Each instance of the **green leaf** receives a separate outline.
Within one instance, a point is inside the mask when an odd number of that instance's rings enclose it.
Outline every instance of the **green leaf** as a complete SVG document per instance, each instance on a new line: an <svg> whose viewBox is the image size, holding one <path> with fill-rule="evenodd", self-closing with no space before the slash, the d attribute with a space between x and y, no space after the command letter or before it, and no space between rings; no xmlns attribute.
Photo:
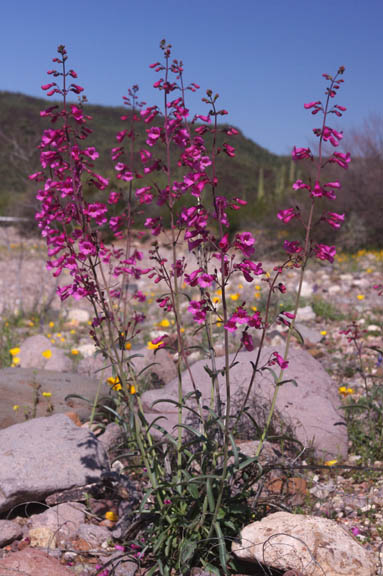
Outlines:
<svg viewBox="0 0 383 576"><path fill-rule="evenodd" d="M199 492L198 488L195 483L191 482L190 482L187 487L188 492L189 492L194 499L197 500L199 499Z"/></svg>
<svg viewBox="0 0 383 576"><path fill-rule="evenodd" d="M192 558L194 554L197 547L197 543L195 541L189 540L184 540L181 545L180 556L181 554L181 560L183 564L187 564Z"/></svg>
<svg viewBox="0 0 383 576"><path fill-rule="evenodd" d="M218 522L214 522L214 526L218 539L218 548L220 561L222 569L225 575L226 573L227 575L227 563L228 559L225 540L220 526Z"/></svg>
<svg viewBox="0 0 383 576"><path fill-rule="evenodd" d="M215 502L211 484L211 480L212 479L208 478L206 484L206 488L208 501L209 507L211 513L214 513L215 507Z"/></svg>
<svg viewBox="0 0 383 576"><path fill-rule="evenodd" d="M92 405L93 405L93 401L91 401L87 398L86 398L81 395L77 394L68 394L64 399L65 402L70 399L75 398L80 399Z"/></svg>

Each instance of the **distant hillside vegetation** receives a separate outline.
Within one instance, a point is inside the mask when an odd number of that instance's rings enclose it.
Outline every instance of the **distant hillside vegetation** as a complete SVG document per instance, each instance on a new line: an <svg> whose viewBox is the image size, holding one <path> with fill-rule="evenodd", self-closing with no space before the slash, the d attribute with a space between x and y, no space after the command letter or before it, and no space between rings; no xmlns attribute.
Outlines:
<svg viewBox="0 0 383 576"><path fill-rule="evenodd" d="M0 215L21 214L32 210L36 186L28 181L28 174L39 169L39 153L37 149L43 129L49 126L48 119L40 117L40 111L53 102L16 93L0 92ZM290 183L296 176L295 167L288 158L275 155L240 134L230 139L230 143L236 148L236 157L230 160L224 155L217 158L218 174L222 193L247 199L249 203L248 216L253 217L255 208L258 213L264 213L266 197L269 205L274 205L280 195L288 189ZM120 120L120 116L127 113L126 108L94 105L86 105L86 111L93 118L89 125L94 131L88 140L89 145L95 145L101 156L96 163L97 169L106 176L113 177L114 171L110 156L110 149L116 145L116 133L124 128L124 123ZM144 145L146 124L142 123L137 126L138 133L137 146Z"/></svg>

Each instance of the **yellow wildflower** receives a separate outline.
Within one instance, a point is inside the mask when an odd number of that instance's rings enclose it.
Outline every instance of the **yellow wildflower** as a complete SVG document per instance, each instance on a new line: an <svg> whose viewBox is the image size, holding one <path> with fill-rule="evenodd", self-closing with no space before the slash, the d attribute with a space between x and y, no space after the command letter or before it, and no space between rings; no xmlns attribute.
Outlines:
<svg viewBox="0 0 383 576"><path fill-rule="evenodd" d="M346 397L354 393L354 389L344 386L342 386L338 388L339 395L340 394L344 397Z"/></svg>
<svg viewBox="0 0 383 576"><path fill-rule="evenodd" d="M253 306L251 307L252 311L255 311L256 313L257 309L257 306Z"/></svg>
<svg viewBox="0 0 383 576"><path fill-rule="evenodd" d="M79 350L74 348L74 349L71 350L71 354L75 356L79 354Z"/></svg>
<svg viewBox="0 0 383 576"><path fill-rule="evenodd" d="M365 299L365 296L362 294L358 294L357 297L357 299L361 301Z"/></svg>
<svg viewBox="0 0 383 576"><path fill-rule="evenodd" d="M260 299L261 298L261 294L259 292L255 292L254 294L254 298L256 299Z"/></svg>
<svg viewBox="0 0 383 576"><path fill-rule="evenodd" d="M19 364L20 363L20 359L21 358L17 357L14 356L12 360L12 364L15 366Z"/></svg>
<svg viewBox="0 0 383 576"><path fill-rule="evenodd" d="M105 519L109 520L113 522L115 522L119 519L118 518L117 514L113 511L107 511L105 514Z"/></svg>
<svg viewBox="0 0 383 576"><path fill-rule="evenodd" d="M323 330L319 333L323 336L326 336L327 335L327 331L326 330Z"/></svg>
<svg viewBox="0 0 383 576"><path fill-rule="evenodd" d="M216 295L220 296L222 295L222 291L221 289L217 289L215 292Z"/></svg>
<svg viewBox="0 0 383 576"><path fill-rule="evenodd" d="M213 299L213 303L216 304L220 303L220 298L218 297L214 297Z"/></svg>
<svg viewBox="0 0 383 576"><path fill-rule="evenodd" d="M30 320L30 321L27 322L28 326L33 327L34 326L34 322Z"/></svg>
<svg viewBox="0 0 383 576"><path fill-rule="evenodd" d="M130 350L132 346L131 342L126 342L125 344L125 348L126 350Z"/></svg>
<svg viewBox="0 0 383 576"><path fill-rule="evenodd" d="M160 347L163 343L162 341L159 342L155 344L151 341L150 340L147 344L147 348L150 350L155 350Z"/></svg>
<svg viewBox="0 0 383 576"><path fill-rule="evenodd" d="M136 389L134 385L131 385L130 388L130 394L134 395L135 393L136 395Z"/></svg>
<svg viewBox="0 0 383 576"><path fill-rule="evenodd" d="M52 395L52 393L50 392L42 392L42 396L45 397L50 398Z"/></svg>
<svg viewBox="0 0 383 576"><path fill-rule="evenodd" d="M17 347L10 349L9 352L12 357L17 356L20 352L20 348L18 347Z"/></svg>
<svg viewBox="0 0 383 576"><path fill-rule="evenodd" d="M47 336L47 338L51 339L52 338L52 334L50 333L48 333Z"/></svg>
<svg viewBox="0 0 383 576"><path fill-rule="evenodd" d="M20 407L19 405L15 404L14 406L13 404L13 409L14 411L18 411Z"/></svg>
<svg viewBox="0 0 383 576"><path fill-rule="evenodd" d="M180 329L181 334L182 333L186 332L185 331L185 330L182 326Z"/></svg>
<svg viewBox="0 0 383 576"><path fill-rule="evenodd" d="M372 268L368 268L366 271L366 273L370 274L373 273L373 269Z"/></svg>
<svg viewBox="0 0 383 576"><path fill-rule="evenodd" d="M55 339L52 338L51 341L52 344L55 344Z"/></svg>
<svg viewBox="0 0 383 576"><path fill-rule="evenodd" d="M42 356L46 359L47 359L51 358L52 354L52 351L48 349L42 352Z"/></svg>
<svg viewBox="0 0 383 576"><path fill-rule="evenodd" d="M218 321L217 320L216 325L217 327L221 327L222 326L222 322Z"/></svg>
<svg viewBox="0 0 383 576"><path fill-rule="evenodd" d="M236 301L238 300L240 295L237 293L232 294L230 296L231 300Z"/></svg>
<svg viewBox="0 0 383 576"><path fill-rule="evenodd" d="M255 290L260 291L261 290L261 286L259 285L255 285Z"/></svg>
<svg viewBox="0 0 383 576"><path fill-rule="evenodd" d="M60 341L64 343L65 342L65 338L63 337L59 339L61 340Z"/></svg>
<svg viewBox="0 0 383 576"><path fill-rule="evenodd" d="M244 290L242 289L244 288L242 284L241 283L238 285L238 289L240 290Z"/></svg>
<svg viewBox="0 0 383 576"><path fill-rule="evenodd" d="M111 389L118 391L122 389L122 387L118 377L110 377L107 379L107 383L113 388Z"/></svg>
<svg viewBox="0 0 383 576"><path fill-rule="evenodd" d="M55 323L51 321L50 323L49 321L49 327L52 328L55 326Z"/></svg>
<svg viewBox="0 0 383 576"><path fill-rule="evenodd" d="M336 465L338 461L335 459L333 460L325 461L324 464L325 466L329 466L330 467Z"/></svg>
<svg viewBox="0 0 383 576"><path fill-rule="evenodd" d="M77 332L73 329L71 329L70 332L71 335L73 335Z"/></svg>
<svg viewBox="0 0 383 576"><path fill-rule="evenodd" d="M166 319L164 319L159 323L159 327L160 326L165 328L170 326L170 324L169 320L165 318Z"/></svg>
<svg viewBox="0 0 383 576"><path fill-rule="evenodd" d="M62 334L60 333L56 333L56 337L59 338L63 337L62 336Z"/></svg>

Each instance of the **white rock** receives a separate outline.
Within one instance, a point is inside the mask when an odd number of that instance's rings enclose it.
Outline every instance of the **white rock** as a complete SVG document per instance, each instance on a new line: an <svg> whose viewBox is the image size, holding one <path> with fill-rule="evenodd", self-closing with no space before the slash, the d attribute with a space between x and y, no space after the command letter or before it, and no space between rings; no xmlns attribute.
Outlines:
<svg viewBox="0 0 383 576"><path fill-rule="evenodd" d="M313 289L311 284L304 280L302 284L301 292L301 296L305 298L309 297L312 295ZM297 284L295 288L296 293L298 290L299 284Z"/></svg>
<svg viewBox="0 0 383 576"><path fill-rule="evenodd" d="M341 287L338 285L331 285L328 289L328 294L333 295L338 293L341 292Z"/></svg>
<svg viewBox="0 0 383 576"><path fill-rule="evenodd" d="M69 322L71 322L75 324L82 323L87 323L90 319L90 315L88 311L83 309L78 308L74 308L70 310L69 310L67 318Z"/></svg>
<svg viewBox="0 0 383 576"><path fill-rule="evenodd" d="M325 518L292 514L285 512L277 512L247 526L241 531L241 542L234 542L232 547L236 556L247 561L265 564L269 567L283 571L296 570L308 576L373 576L375 572L375 563L372 554L366 550L344 529L334 521Z"/></svg>
<svg viewBox="0 0 383 576"><path fill-rule="evenodd" d="M305 322L315 320L316 316L311 306L304 306L306 307L299 308L298 311L296 319L297 322Z"/></svg>

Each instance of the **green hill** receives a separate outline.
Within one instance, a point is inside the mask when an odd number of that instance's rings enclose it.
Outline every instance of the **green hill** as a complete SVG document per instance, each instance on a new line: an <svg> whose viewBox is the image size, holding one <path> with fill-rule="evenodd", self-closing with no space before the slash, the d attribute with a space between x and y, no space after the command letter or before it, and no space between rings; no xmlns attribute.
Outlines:
<svg viewBox="0 0 383 576"><path fill-rule="evenodd" d="M39 112L53 102L16 93L0 92L0 215L18 214L30 210L33 205L36 186L28 181L28 174L39 169L39 153L37 149L42 130L50 124L46 118L41 118ZM230 160L224 155L217 158L217 169L221 187L221 193L245 198L253 205L263 206L265 196L270 200L279 196L286 189L293 176L294 167L286 157L278 157L240 134L230 140L236 149L236 157ZM115 134L124 127L120 116L127 113L126 108L86 105L86 111L94 119L88 124L94 131L88 140L89 145L94 145L101 155L96 164L98 171L109 176L115 174L109 152L116 144ZM144 145L146 124L138 124L137 146Z"/></svg>

